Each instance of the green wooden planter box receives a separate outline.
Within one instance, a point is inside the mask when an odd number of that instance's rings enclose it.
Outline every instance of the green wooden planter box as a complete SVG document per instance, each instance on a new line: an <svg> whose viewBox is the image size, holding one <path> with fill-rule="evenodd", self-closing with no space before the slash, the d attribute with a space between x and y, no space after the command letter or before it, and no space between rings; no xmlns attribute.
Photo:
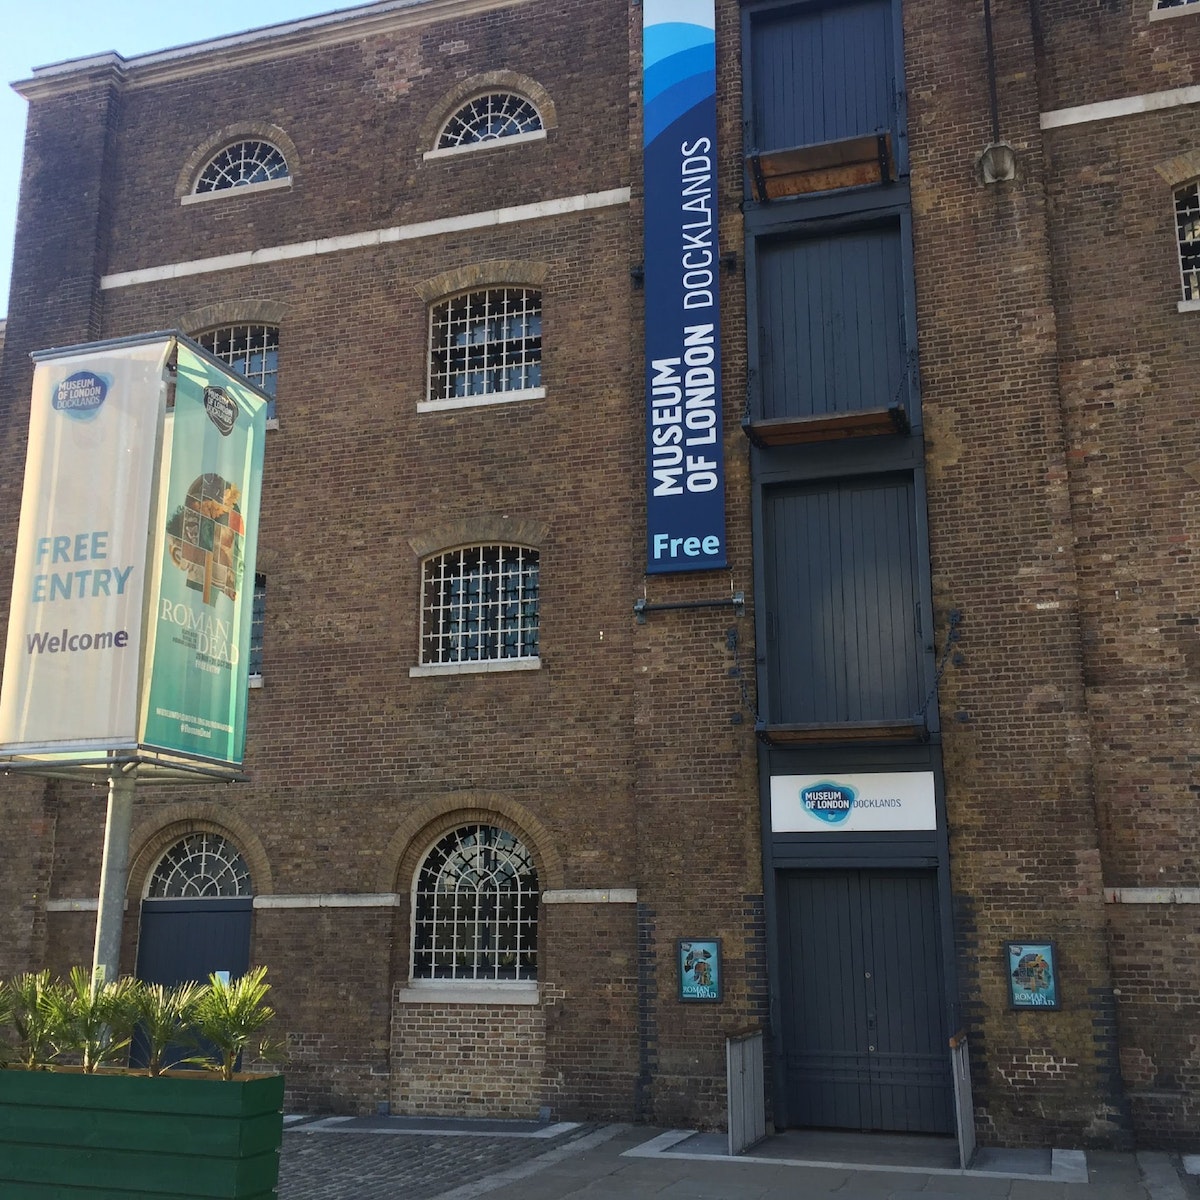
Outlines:
<svg viewBox="0 0 1200 1200"><path fill-rule="evenodd" d="M72 1071L29 1071L0 1069L0 1196L7 1200L44 1200L69 1196L73 1200L274 1200L278 1176L284 1084L282 1075L247 1077L229 1082L198 1073L180 1072L156 1078L115 1073L84 1074Z"/></svg>

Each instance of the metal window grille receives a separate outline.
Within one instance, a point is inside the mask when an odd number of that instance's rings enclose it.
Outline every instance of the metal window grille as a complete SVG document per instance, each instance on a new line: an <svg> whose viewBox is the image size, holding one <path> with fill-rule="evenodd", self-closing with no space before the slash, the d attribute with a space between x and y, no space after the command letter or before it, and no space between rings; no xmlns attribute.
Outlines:
<svg viewBox="0 0 1200 1200"><path fill-rule="evenodd" d="M227 839L216 833L200 833L187 836L167 850L152 873L147 896L153 898L240 897L252 895L248 868L243 858Z"/></svg>
<svg viewBox="0 0 1200 1200"><path fill-rule="evenodd" d="M1182 274L1183 296L1185 300L1200 300L1200 182L1194 182L1175 192L1176 223Z"/></svg>
<svg viewBox="0 0 1200 1200"><path fill-rule="evenodd" d="M532 103L521 96L509 93L490 93L475 98L461 108L449 119L438 138L436 149L442 149L495 140L525 133L540 131L543 127L540 115Z"/></svg>
<svg viewBox="0 0 1200 1200"><path fill-rule="evenodd" d="M263 636L265 621L266 589L266 576L256 572L254 581L248 670L251 676L261 676L263 664Z"/></svg>
<svg viewBox="0 0 1200 1200"><path fill-rule="evenodd" d="M268 411L268 419L275 416L274 398L276 390L279 350L279 330L277 326L262 324L238 324L218 327L198 334L195 340L205 349L263 390L272 398Z"/></svg>
<svg viewBox="0 0 1200 1200"><path fill-rule="evenodd" d="M541 387L542 309L540 292L527 289L498 289L458 296L435 306L431 312L429 399L447 399L523 390Z"/></svg>
<svg viewBox="0 0 1200 1200"><path fill-rule="evenodd" d="M428 559L423 563L421 653L422 664L443 664L504 660L537 657L539 646L539 552L519 546L481 545L461 548Z"/></svg>
<svg viewBox="0 0 1200 1200"><path fill-rule="evenodd" d="M281 151L269 142L247 139L228 146L213 157L200 173L194 190L197 194L218 191L287 177L289 173L286 161Z"/></svg>
<svg viewBox="0 0 1200 1200"><path fill-rule="evenodd" d="M413 978L482 981L536 981L538 880L530 853L516 837L501 829L485 825L469 825L447 834L431 849L418 871L415 885L413 930L414 934Z"/></svg>

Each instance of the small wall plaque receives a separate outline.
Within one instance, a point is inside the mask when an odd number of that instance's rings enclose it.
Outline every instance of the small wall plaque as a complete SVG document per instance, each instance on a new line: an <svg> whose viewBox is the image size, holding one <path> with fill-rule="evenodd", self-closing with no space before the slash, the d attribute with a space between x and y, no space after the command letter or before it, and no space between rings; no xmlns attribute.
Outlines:
<svg viewBox="0 0 1200 1200"><path fill-rule="evenodd" d="M722 997L722 971L720 939L680 939L677 943L677 962L680 1000L690 1002L720 1001Z"/></svg>
<svg viewBox="0 0 1200 1200"><path fill-rule="evenodd" d="M1055 948L1052 941L1006 942L1005 958L1011 1007L1015 1009L1058 1009L1060 1005Z"/></svg>

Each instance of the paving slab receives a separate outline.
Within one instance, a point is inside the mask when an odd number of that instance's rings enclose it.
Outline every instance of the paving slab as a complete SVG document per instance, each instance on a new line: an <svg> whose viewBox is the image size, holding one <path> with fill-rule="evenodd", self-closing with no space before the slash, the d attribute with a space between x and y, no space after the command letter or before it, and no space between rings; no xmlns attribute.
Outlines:
<svg viewBox="0 0 1200 1200"><path fill-rule="evenodd" d="M281 1163L280 1200L590 1200L854 1200L1180 1200L1170 1189L1184 1179L1184 1200L1199 1200L1177 1157L1106 1153L1055 1153L1052 1176L1029 1177L1034 1170L1046 1172L1050 1152L994 1152L980 1157L990 1171L856 1163L815 1163L789 1158L799 1145L770 1142L739 1158L726 1155L723 1135L620 1125L520 1122L460 1123L378 1117L306 1119L287 1124ZM863 1157L873 1142L861 1139L838 1145L837 1152ZM915 1147L896 1143L886 1152L892 1159L911 1157ZM945 1158L946 1145L930 1143L922 1153Z"/></svg>

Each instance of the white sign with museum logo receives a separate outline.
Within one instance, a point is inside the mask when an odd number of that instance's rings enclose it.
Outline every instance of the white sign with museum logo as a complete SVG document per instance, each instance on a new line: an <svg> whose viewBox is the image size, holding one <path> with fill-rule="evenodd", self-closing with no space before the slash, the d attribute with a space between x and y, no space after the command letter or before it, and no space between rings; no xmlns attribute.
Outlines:
<svg viewBox="0 0 1200 1200"><path fill-rule="evenodd" d="M932 771L822 775L777 775L771 777L771 828L774 833L872 832L934 830L937 826L934 778Z"/></svg>

